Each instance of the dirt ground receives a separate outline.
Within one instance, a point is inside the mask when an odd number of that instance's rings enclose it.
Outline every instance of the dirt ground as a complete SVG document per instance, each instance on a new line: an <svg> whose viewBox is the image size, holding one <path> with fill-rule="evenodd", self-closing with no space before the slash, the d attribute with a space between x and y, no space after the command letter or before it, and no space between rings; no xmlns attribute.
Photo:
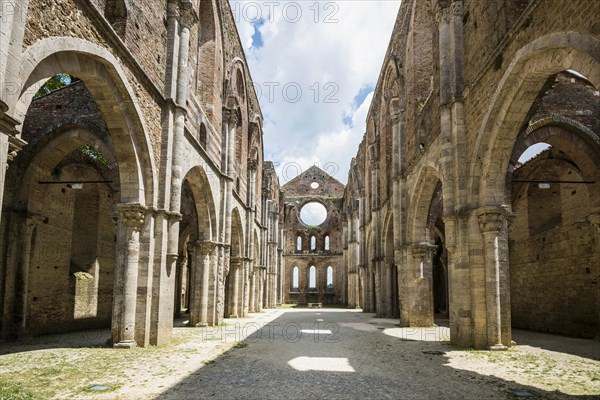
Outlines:
<svg viewBox="0 0 600 400"><path fill-rule="evenodd" d="M517 346L503 352L478 351L458 349L448 344L448 329L443 326L423 329L398 328L395 320L381 319L354 310L332 309L315 310L299 309L278 309L252 314L250 318L226 321L223 326L208 328L187 328L178 320L173 342L166 346L116 350L103 346L111 332L102 330L45 336L22 341L0 344L0 399L165 399L209 397L218 398L446 398L469 399L516 398L515 392L527 392L541 399L600 398L600 342L521 331L513 332ZM106 391L91 391L93 385L109 386Z"/></svg>

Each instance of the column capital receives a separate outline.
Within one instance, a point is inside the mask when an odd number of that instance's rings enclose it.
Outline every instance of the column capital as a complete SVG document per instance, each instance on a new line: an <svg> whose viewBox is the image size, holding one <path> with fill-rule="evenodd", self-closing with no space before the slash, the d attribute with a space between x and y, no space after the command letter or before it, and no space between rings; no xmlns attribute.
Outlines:
<svg viewBox="0 0 600 400"><path fill-rule="evenodd" d="M26 226L32 228L43 223L47 223L48 219L48 218L38 214L29 214L26 219Z"/></svg>
<svg viewBox="0 0 600 400"><path fill-rule="evenodd" d="M509 214L508 210L506 206L501 206L499 207L484 207L477 210L478 222L482 233L488 233L497 232L501 230L504 222L508 218Z"/></svg>
<svg viewBox="0 0 600 400"><path fill-rule="evenodd" d="M143 227L145 221L145 217L147 212L147 208L141 204L133 203L125 203L123 204L119 204L116 206L118 215L126 226L138 231Z"/></svg>
<svg viewBox="0 0 600 400"><path fill-rule="evenodd" d="M227 108L223 108L223 120L224 122L228 122L229 124L234 126L237 125L238 119L238 114L236 110L234 109Z"/></svg>
<svg viewBox="0 0 600 400"><path fill-rule="evenodd" d="M596 213L588 216L587 219L591 224L598 228L600 228L600 213Z"/></svg>
<svg viewBox="0 0 600 400"><path fill-rule="evenodd" d="M372 143L374 144L370 144L368 148L369 160L372 163L378 163L379 161L379 152L376 143Z"/></svg>
<svg viewBox="0 0 600 400"><path fill-rule="evenodd" d="M256 171L258 167L258 160L254 158L250 157L248 159L248 168L252 171Z"/></svg>
<svg viewBox="0 0 600 400"><path fill-rule="evenodd" d="M240 257L231 257L230 259L230 263L232 267L238 267L242 265L243 261L244 260Z"/></svg>
<svg viewBox="0 0 600 400"><path fill-rule="evenodd" d="M200 241L196 243L198 247L199 248L202 255L209 255L213 252L217 245L215 242L209 241Z"/></svg>
<svg viewBox="0 0 600 400"><path fill-rule="evenodd" d="M398 100L398 101L393 109L390 114L390 118L392 125L397 125L401 122L404 117L405 111L405 103Z"/></svg>
<svg viewBox="0 0 600 400"><path fill-rule="evenodd" d="M422 257L430 251L435 250L433 249L437 250L438 246L425 242L420 242L422 243L417 243L409 245L408 248L411 253L415 258Z"/></svg>
<svg viewBox="0 0 600 400"><path fill-rule="evenodd" d="M180 24L185 28L190 28L197 23L199 19L191 0L181 0L180 9Z"/></svg>

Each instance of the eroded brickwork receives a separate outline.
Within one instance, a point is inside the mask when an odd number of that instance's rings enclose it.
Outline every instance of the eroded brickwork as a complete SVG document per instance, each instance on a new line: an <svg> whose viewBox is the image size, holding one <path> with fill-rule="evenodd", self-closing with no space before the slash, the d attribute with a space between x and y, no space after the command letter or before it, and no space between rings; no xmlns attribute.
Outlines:
<svg viewBox="0 0 600 400"><path fill-rule="evenodd" d="M9 15L3 15L0 67L0 85L3 91L0 106L0 161L8 166L6 178L1 174L2 207L0 253L0 339L26 335L111 325L113 346L123 348L170 342L174 318L187 317L191 326L220 325L225 315L241 317L281 303L282 231L278 223L280 204L279 184L272 164L264 162L262 116L228 1L218 0L143 1L115 0L31 0L17 3ZM40 98L32 98L42 85L58 74L68 74L77 80Z"/></svg>
<svg viewBox="0 0 600 400"><path fill-rule="evenodd" d="M282 226L286 236L283 255L285 260L285 278L283 282L284 302L289 303L307 303L346 304L346 276L342 259L342 206L344 186L318 167L314 166L286 184L282 188L284 205ZM302 219L300 214L304 206L315 202L324 206L326 211L326 218L321 224L314 226L307 225ZM313 277L311 282L311 267L314 267Z"/></svg>
<svg viewBox="0 0 600 400"><path fill-rule="evenodd" d="M459 1L412 1L402 2L367 119L367 132L352 162L344 200L344 260L348 273L349 304L383 316L394 316L397 300L401 326L420 326L434 324L434 312L443 312L440 299L447 287L452 341L460 345L500 349L511 344L511 326L598 338L599 312L598 236L600 149L598 118L600 62L597 58L600 4L577 0L567 5L555 0ZM547 143L553 148L521 168L518 159L528 147L538 143Z"/></svg>

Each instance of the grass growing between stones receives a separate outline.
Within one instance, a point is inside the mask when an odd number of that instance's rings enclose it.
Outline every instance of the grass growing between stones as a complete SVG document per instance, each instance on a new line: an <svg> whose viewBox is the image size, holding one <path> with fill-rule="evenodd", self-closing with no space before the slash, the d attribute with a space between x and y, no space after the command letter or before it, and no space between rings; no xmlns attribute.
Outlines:
<svg viewBox="0 0 600 400"><path fill-rule="evenodd" d="M542 386L546 391L566 393L570 395L600 395L600 362L596 360L559 353L544 352L537 350L532 350L522 347L516 347L505 351L495 352L470 350L464 351L454 351L461 359L470 360L476 362L467 369L477 372L485 368L489 369L492 375L500 374L505 379L525 383L535 383Z"/></svg>
<svg viewBox="0 0 600 400"><path fill-rule="evenodd" d="M64 340L68 335L57 336L56 342L45 343L45 348L41 349L32 344L11 343L2 351L9 354L0 354L0 400L7 400L87 398L115 398L113 392L133 388L137 385L160 387L168 387L186 374L212 362L211 360L237 344L233 339L219 344L216 340L206 340L203 336L202 328L175 328L172 343L162 346L151 346L146 348L116 349L105 347L72 347L73 341ZM93 391L88 388L94 385L104 385L110 388L104 391ZM191 371L186 371L180 367L184 362Z"/></svg>

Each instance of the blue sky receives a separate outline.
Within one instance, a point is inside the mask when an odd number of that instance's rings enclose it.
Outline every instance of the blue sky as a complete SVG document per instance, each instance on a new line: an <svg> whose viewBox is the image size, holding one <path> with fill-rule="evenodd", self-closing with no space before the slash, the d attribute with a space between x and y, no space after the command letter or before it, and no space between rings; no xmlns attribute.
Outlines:
<svg viewBox="0 0 600 400"><path fill-rule="evenodd" d="M264 118L265 159L275 162L282 184L316 163L343 183L347 181L348 168L365 131L365 119L401 1L268 1L230 1L260 102Z"/></svg>

